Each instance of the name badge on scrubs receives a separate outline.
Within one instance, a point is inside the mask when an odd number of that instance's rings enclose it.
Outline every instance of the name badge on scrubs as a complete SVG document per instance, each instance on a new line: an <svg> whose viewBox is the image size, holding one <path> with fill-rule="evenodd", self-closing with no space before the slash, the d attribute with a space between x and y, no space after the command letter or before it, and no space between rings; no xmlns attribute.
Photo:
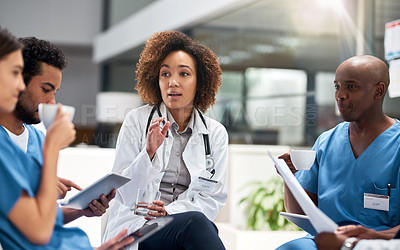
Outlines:
<svg viewBox="0 0 400 250"><path fill-rule="evenodd" d="M385 211L389 211L389 196L383 195L372 194L368 193L364 193L364 208L379 210Z"/></svg>

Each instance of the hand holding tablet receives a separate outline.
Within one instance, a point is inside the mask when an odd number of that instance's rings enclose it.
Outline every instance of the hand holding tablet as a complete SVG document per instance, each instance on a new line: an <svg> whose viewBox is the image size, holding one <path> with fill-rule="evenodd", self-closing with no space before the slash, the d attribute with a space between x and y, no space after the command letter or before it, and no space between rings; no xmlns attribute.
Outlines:
<svg viewBox="0 0 400 250"><path fill-rule="evenodd" d="M58 200L58 202L61 206L70 208L83 210L87 208L89 204L92 200L97 199L103 194L108 195L114 188L116 189L128 182L130 178L120 175L114 173L110 173L100 179L74 196L69 199Z"/></svg>
<svg viewBox="0 0 400 250"><path fill-rule="evenodd" d="M311 223L308 216L304 215L291 213L285 212L280 212L279 214L287 219L297 226L310 234L314 236L318 233L317 232Z"/></svg>
<svg viewBox="0 0 400 250"><path fill-rule="evenodd" d="M160 217L147 221L143 227L132 233L127 237L132 236L133 236L134 240L133 244L137 244L143 241L173 221L172 217L166 216L168 217Z"/></svg>

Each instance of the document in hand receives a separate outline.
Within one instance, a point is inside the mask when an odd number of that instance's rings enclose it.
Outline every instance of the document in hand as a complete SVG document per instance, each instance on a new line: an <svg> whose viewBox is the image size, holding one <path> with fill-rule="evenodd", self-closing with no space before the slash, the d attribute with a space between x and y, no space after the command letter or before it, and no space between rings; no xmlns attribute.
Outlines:
<svg viewBox="0 0 400 250"><path fill-rule="evenodd" d="M97 199L103 194L108 195L114 188L118 188L128 182L130 178L117 174L113 173L109 173L88 187L84 189L69 199L58 200L58 203L62 206L70 208L83 210L88 207L90 202L95 199Z"/></svg>
<svg viewBox="0 0 400 250"><path fill-rule="evenodd" d="M337 229L338 225L319 209L313 202L309 197L303 188L292 173L287 165L284 160L280 159L275 159L268 150L268 153L278 170L287 186L290 190L304 212L308 216L311 223L317 233L324 232L333 232Z"/></svg>

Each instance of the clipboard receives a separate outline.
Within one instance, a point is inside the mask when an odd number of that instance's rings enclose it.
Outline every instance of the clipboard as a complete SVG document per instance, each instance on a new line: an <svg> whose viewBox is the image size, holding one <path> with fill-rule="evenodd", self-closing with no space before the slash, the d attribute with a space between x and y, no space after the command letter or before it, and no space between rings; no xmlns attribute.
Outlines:
<svg viewBox="0 0 400 250"><path fill-rule="evenodd" d="M63 199L58 201L58 204L64 207L83 210L88 207L92 200L99 198L101 194L108 195L114 188L116 189L128 182L130 178L114 173L109 173L100 179L81 191L75 195L68 199Z"/></svg>

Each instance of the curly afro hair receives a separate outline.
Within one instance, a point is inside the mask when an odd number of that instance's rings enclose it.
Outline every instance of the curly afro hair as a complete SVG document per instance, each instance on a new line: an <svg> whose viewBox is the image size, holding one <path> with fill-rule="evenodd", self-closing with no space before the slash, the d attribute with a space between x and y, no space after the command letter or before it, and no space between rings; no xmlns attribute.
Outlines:
<svg viewBox="0 0 400 250"><path fill-rule="evenodd" d="M24 46L22 53L23 53L24 65L23 76L25 84L28 85L32 78L37 75L41 74L41 63L43 62L58 69L63 70L67 66L68 62L63 52L53 44L48 41L38 39L35 37L27 37L23 38L18 39Z"/></svg>
<svg viewBox="0 0 400 250"><path fill-rule="evenodd" d="M194 100L194 106L204 112L215 103L215 97L221 84L221 75L222 73L217 56L207 47L201 44L179 31L166 31L164 32L156 33L146 41L145 47L141 54L137 67L136 76L137 84L135 88L138 92L143 102L155 105L162 103L161 92L159 86L159 73L162 61L173 51L183 51L192 56L195 62L197 73L197 90Z"/></svg>

